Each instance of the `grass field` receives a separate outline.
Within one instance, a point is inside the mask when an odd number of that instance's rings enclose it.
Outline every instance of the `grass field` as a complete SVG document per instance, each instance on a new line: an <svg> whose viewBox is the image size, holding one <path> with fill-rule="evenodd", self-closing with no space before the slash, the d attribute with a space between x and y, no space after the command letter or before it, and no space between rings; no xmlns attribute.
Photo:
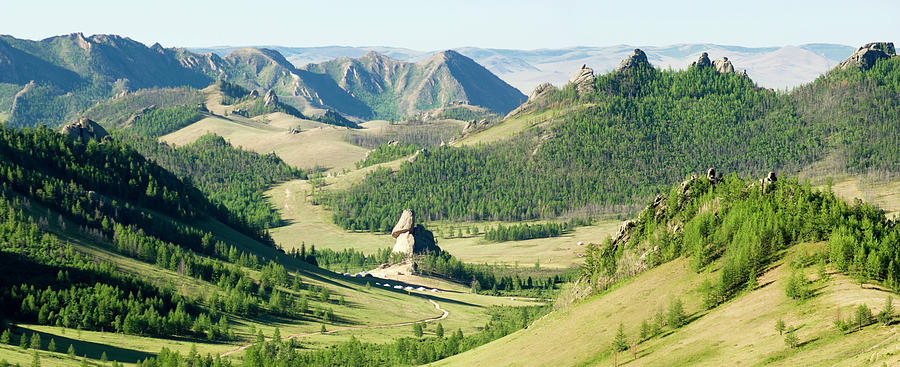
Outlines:
<svg viewBox="0 0 900 367"><path fill-rule="evenodd" d="M876 181L868 179L865 177L851 177L837 180L832 184L832 191L840 197L846 200L851 201L857 198L868 203L872 203L885 210L886 214L889 218L896 218L900 213L900 181Z"/></svg>
<svg viewBox="0 0 900 367"><path fill-rule="evenodd" d="M706 273L697 274L690 270L687 260L680 259L650 270L602 295L594 296L567 309L552 313L527 330L516 333L465 353L437 362L434 366L612 366L614 357L620 365L637 366L672 366L773 365L793 366L892 365L898 362L900 347L895 328L873 325L847 335L840 334L831 323L839 308L846 319L851 314L853 305L865 303L877 314L889 292L872 285L862 288L852 280L837 274L817 289L817 296L801 303L786 297L783 284L789 273L788 266L778 263L760 278L760 288L742 295L710 311L703 311L700 306L697 288L704 278L715 275ZM658 308L667 306L670 298L677 296L683 300L691 322L686 326L638 344L636 361L630 352L621 352L616 358L611 352L612 341L619 323L624 323L627 336L635 338L641 321L651 317ZM788 348L774 326L779 317L795 329L801 345L796 348Z"/></svg>

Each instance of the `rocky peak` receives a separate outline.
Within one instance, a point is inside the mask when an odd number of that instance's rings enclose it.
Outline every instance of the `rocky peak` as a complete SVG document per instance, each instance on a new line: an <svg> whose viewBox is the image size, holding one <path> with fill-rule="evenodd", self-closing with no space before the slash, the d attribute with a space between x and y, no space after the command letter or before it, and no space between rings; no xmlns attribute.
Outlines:
<svg viewBox="0 0 900 367"><path fill-rule="evenodd" d="M690 67L696 67L700 68L712 66L712 64L708 56L708 52L703 52L700 56L698 60L698 61L692 63Z"/></svg>
<svg viewBox="0 0 900 367"><path fill-rule="evenodd" d="M641 66L645 66L649 67L650 64L646 55L642 50L636 48L631 55L619 63L615 70L617 72L621 72Z"/></svg>
<svg viewBox="0 0 900 367"><path fill-rule="evenodd" d="M99 141L109 136L108 135L107 131L97 123L83 116L81 119L64 126L61 130L61 134L86 141L92 139L96 139Z"/></svg>
<svg viewBox="0 0 900 367"><path fill-rule="evenodd" d="M874 43L869 43L857 49L849 58L842 62L839 66L842 69L853 67L859 68L865 70L869 69L874 66L877 61L881 59L885 59L897 56L893 42L872 42Z"/></svg>
<svg viewBox="0 0 900 367"><path fill-rule="evenodd" d="M595 82L595 77L592 69L586 66L587 65L583 65L573 76L570 80L570 83L574 84L577 92L580 94L591 93L595 91L594 80Z"/></svg>

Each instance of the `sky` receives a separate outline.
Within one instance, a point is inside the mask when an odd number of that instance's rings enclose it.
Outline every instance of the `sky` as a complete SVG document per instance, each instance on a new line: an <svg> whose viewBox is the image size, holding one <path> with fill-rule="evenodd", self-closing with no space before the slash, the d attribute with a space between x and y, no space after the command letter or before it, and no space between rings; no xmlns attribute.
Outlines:
<svg viewBox="0 0 900 367"><path fill-rule="evenodd" d="M157 42L167 47L189 47L270 45L289 46L392 46L426 51L470 46L492 48L527 49L618 45L661 46L682 43L711 43L752 47L796 45L808 43L834 43L856 46L873 41L900 41L900 0L833 1L754 0L741 3L734 1L554 1L448 0L356 1L322 0L311 1L161 0L149 1L109 0L55 1L33 0L0 0L0 33L28 39L38 39L77 32L92 34L119 34L150 45Z"/></svg>

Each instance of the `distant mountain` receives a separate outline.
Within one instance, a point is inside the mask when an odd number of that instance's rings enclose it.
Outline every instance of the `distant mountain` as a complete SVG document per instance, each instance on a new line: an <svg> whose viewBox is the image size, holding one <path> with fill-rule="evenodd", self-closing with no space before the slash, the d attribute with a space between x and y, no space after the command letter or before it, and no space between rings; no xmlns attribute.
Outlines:
<svg viewBox="0 0 900 367"><path fill-rule="evenodd" d="M850 46L820 43L794 46L756 48L710 44L682 44L666 46L639 46L647 55L653 65L664 68L682 69L692 61L702 52L708 52L712 59L728 56L738 70L745 70L760 86L778 89L791 88L810 82L850 55L854 49ZM518 50L508 49L490 49L470 47L456 48L457 52L471 58L510 84L527 94L540 83L547 82L560 86L566 83L574 71L585 63L599 73L611 70L636 47L631 45L617 45L601 47L576 47L561 49ZM418 62L426 59L433 53L400 48L378 47L354 47L335 46L331 47L274 47L297 67L340 57L357 58L369 51L375 51L402 61ZM224 55L234 48L221 47L201 50Z"/></svg>
<svg viewBox="0 0 900 367"><path fill-rule="evenodd" d="M381 54L347 48L317 50L315 60L337 54L356 54L360 59L343 58L322 64L309 64L300 68L286 58L277 48L227 48L228 54L220 55L225 49L202 53L179 48L164 48L157 44L148 47L137 41L114 35L96 35L87 37L79 33L36 41L18 39L10 36L0 36L0 117L15 125L58 124L72 119L98 102L128 91L177 87L203 88L218 80L225 80L262 93L273 90L282 102L317 115L329 110L362 120L376 118L401 118L454 103L463 103L481 106L498 113L506 113L524 101L525 96L473 60L452 51L437 53L417 64L403 62ZM376 48L391 55L405 58L420 57L421 53L399 49ZM289 48L278 48L287 52L299 52Z"/></svg>
<svg viewBox="0 0 900 367"><path fill-rule="evenodd" d="M452 104L463 103L485 107L493 111L505 114L524 102L525 98L523 94L471 59L453 51L440 52L419 63L407 63L371 51L358 58L344 57L318 64L309 64L303 68L314 73L328 75L342 88L371 107L377 116L406 116Z"/></svg>

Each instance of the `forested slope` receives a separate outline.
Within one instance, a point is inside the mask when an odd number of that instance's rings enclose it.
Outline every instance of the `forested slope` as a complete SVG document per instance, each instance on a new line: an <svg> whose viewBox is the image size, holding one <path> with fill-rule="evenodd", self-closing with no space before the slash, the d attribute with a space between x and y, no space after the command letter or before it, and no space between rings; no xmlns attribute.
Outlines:
<svg viewBox="0 0 900 367"><path fill-rule="evenodd" d="M335 212L335 222L348 229L389 230L391 214L410 206L426 219L515 220L554 217L576 210L609 211L639 206L669 183L701 168L712 167L741 174L762 175L766 171L796 172L831 155L846 157L834 172L897 174L900 163L900 149L896 149L900 122L896 109L900 102L900 58L882 60L869 70L854 69L836 70L788 96L757 87L749 78L737 73L720 73L712 68L692 67L681 72L654 69L648 64L597 76L592 93L579 93L573 84L548 94L534 114L551 109L571 109L552 122L536 125L500 142L470 146L437 148L394 172L379 169L347 192L332 194L328 200Z"/></svg>

